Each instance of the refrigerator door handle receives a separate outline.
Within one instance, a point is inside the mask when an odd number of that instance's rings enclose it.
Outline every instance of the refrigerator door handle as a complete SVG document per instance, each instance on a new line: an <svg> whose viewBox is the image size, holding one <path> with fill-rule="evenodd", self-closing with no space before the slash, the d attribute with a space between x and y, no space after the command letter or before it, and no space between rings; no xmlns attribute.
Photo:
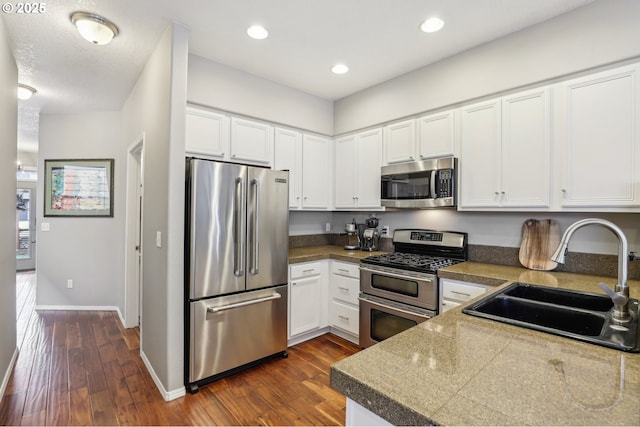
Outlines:
<svg viewBox="0 0 640 427"><path fill-rule="evenodd" d="M207 310L208 313L216 313L228 310L246 306L256 304L273 300L281 298L281 294L275 292L271 295L266 297L258 298L253 300L245 301L218 307L208 307Z"/></svg>
<svg viewBox="0 0 640 427"><path fill-rule="evenodd" d="M246 203L246 198L244 180L239 176L235 181L236 186L235 190L234 213L234 275L239 277L244 275L245 263L245 234L244 227L242 226L245 215Z"/></svg>
<svg viewBox="0 0 640 427"><path fill-rule="evenodd" d="M254 212L252 224L252 234L251 238L252 246L252 256L250 272L251 274L255 275L259 273L259 229L260 207L260 181L257 179L252 179L251 184L254 189L253 195L254 199Z"/></svg>

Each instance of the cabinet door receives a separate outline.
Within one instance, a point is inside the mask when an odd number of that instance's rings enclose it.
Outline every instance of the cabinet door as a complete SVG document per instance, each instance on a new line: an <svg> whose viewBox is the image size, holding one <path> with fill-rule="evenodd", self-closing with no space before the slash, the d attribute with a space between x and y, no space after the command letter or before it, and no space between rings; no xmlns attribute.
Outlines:
<svg viewBox="0 0 640 427"><path fill-rule="evenodd" d="M362 208L375 208L380 207L381 189L380 179L381 169L382 130L379 128L373 130L364 132L358 135L357 168L357 184L356 199L357 207ZM335 184L339 185L337 179Z"/></svg>
<svg viewBox="0 0 640 427"><path fill-rule="evenodd" d="M449 111L441 113L425 116L418 119L418 156L420 160L430 158L454 155L455 141L455 111Z"/></svg>
<svg viewBox="0 0 640 427"><path fill-rule="evenodd" d="M640 205L640 139L638 135L640 124L640 114L638 110L639 93L638 70L637 66L630 66L570 81L564 84L565 105L564 164L563 196L562 205L568 207L619 207Z"/></svg>
<svg viewBox="0 0 640 427"><path fill-rule="evenodd" d="M231 161L243 162L243 161L265 165L271 165L273 154L273 127L267 124L238 118L233 117L231 121Z"/></svg>
<svg viewBox="0 0 640 427"><path fill-rule="evenodd" d="M549 92L547 88L517 94L503 99L501 182L501 201L503 207L548 207L550 203L550 109Z"/></svg>
<svg viewBox="0 0 640 427"><path fill-rule="evenodd" d="M358 154L358 143L356 135L337 139L335 145L335 177L335 208L349 208L357 206L357 182L359 175L357 170Z"/></svg>
<svg viewBox="0 0 640 427"><path fill-rule="evenodd" d="M301 207L302 181L301 171L302 165L302 134L297 131L280 128L275 128L274 153L274 169L279 170L289 170L289 208L296 209Z"/></svg>
<svg viewBox="0 0 640 427"><path fill-rule="evenodd" d="M329 205L330 189L332 185L331 177L330 158L330 139L309 135L304 135L303 137L302 198L302 207L310 209L328 209Z"/></svg>
<svg viewBox="0 0 640 427"><path fill-rule="evenodd" d="M461 118L460 195L460 207L493 207L499 205L500 187L500 176L499 171L501 138L500 119L500 100L494 100L472 105L461 108L460 114Z"/></svg>
<svg viewBox="0 0 640 427"><path fill-rule="evenodd" d="M290 337L313 330L321 327L321 313L319 303L321 295L321 276L310 276L291 280L290 327Z"/></svg>
<svg viewBox="0 0 640 427"><path fill-rule="evenodd" d="M229 154L229 129L230 123L229 118L225 115L202 109L191 107L187 107L186 112L186 138L185 151L190 154L198 154L223 159L228 158Z"/></svg>
<svg viewBox="0 0 640 427"><path fill-rule="evenodd" d="M415 119L405 121L389 125L384 128L384 140L385 164L391 164L411 161L415 160L414 154L415 152L415 141L416 137L415 128Z"/></svg>

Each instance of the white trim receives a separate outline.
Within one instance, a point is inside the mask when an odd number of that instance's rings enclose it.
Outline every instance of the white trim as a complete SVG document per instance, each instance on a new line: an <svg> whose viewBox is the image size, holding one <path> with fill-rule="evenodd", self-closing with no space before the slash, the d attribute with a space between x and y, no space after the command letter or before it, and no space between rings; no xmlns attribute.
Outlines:
<svg viewBox="0 0 640 427"><path fill-rule="evenodd" d="M72 306L50 305L36 305L34 310L49 311L115 311L119 313L119 307L115 306Z"/></svg>
<svg viewBox="0 0 640 427"><path fill-rule="evenodd" d="M170 391L167 391L158 377L148 359L142 350L140 352L140 356L144 364L153 380L155 384L162 396L165 401L170 401L182 397L186 395L186 388L184 387Z"/></svg>
<svg viewBox="0 0 640 427"><path fill-rule="evenodd" d="M136 252L131 250L136 244L137 238L136 234L138 217L137 216L137 202L136 198L137 192L138 170L142 187L140 195L144 198L144 186L143 182L144 170L144 152L145 134L144 132L128 147L127 154L126 191L125 225L124 272L125 293L124 298L124 318L123 325L127 328L139 326L140 310L140 285L136 276L138 260ZM139 168L135 165L136 161L134 157L140 155ZM142 278L140 270L140 283Z"/></svg>
<svg viewBox="0 0 640 427"><path fill-rule="evenodd" d="M12 373L20 350L16 347L7 369L4 375L2 383L0 386L0 404L3 399Z"/></svg>

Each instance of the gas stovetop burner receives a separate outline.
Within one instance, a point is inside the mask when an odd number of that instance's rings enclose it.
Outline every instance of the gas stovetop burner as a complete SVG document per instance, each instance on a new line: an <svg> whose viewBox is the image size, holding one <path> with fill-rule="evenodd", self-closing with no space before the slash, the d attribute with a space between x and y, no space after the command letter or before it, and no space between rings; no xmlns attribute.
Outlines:
<svg viewBox="0 0 640 427"><path fill-rule="evenodd" d="M463 261L449 258L429 256L429 255L395 252L394 253L372 256L366 258L362 260L363 263L402 269L424 272L433 273L440 268L456 264Z"/></svg>

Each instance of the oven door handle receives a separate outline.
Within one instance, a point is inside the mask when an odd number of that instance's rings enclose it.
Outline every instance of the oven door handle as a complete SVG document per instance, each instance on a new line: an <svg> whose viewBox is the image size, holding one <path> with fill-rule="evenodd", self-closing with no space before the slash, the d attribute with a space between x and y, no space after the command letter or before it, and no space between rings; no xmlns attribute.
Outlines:
<svg viewBox="0 0 640 427"><path fill-rule="evenodd" d="M401 279L405 279L413 281L417 281L428 282L433 283L433 278L418 276L420 277L399 274L392 272L372 269L360 266L360 270L372 273Z"/></svg>
<svg viewBox="0 0 640 427"><path fill-rule="evenodd" d="M424 317L428 319L432 317L426 314L422 314L413 312L396 307L384 304L378 301L374 301L370 299L365 296L359 296L358 299L363 302L379 307L384 308L409 315L413 316L417 316Z"/></svg>

